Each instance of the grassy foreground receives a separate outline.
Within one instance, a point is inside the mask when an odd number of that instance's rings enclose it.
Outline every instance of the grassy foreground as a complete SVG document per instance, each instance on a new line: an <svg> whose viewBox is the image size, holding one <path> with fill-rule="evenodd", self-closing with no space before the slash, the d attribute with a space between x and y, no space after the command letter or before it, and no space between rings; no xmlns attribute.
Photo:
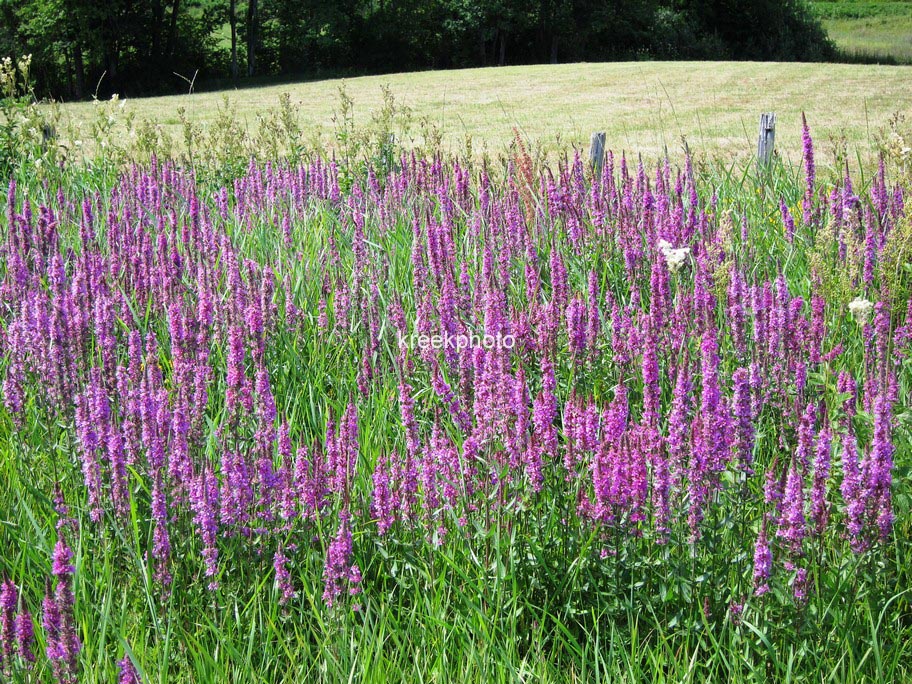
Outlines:
<svg viewBox="0 0 912 684"><path fill-rule="evenodd" d="M587 145L592 131L606 130L608 148L658 158L667 151L680 153L683 137L699 158L747 159L755 150L759 113L774 110L779 117L778 148L794 162L800 146L798 121L803 110L814 126L821 150L842 139L863 155L871 154L874 136L894 113L912 110L912 67L816 64L656 62L529 66L402 74L347 79L343 83L354 103L353 123L364 126L382 105L384 84L400 102L411 109L414 122L423 118L441 133L444 147L462 153L468 136L476 153L485 149L498 154L511 142L515 126L527 140L538 141L549 152ZM256 129L258 116L278 104L281 93L287 92L300 113L303 139L315 145L334 143L334 112L340 111L339 88L343 81L324 81L245 89L228 95L241 128ZM185 134L177 109L183 107L190 122L209 125L218 119L224 93L202 93L128 101L122 111L148 121L179 144ZM68 135L90 143L94 112L91 102L64 105L60 129Z"/></svg>

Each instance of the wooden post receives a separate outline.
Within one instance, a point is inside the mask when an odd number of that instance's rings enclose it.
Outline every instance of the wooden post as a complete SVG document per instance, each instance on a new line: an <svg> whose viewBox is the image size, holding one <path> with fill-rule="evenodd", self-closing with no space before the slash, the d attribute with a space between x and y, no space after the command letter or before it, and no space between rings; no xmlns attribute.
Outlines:
<svg viewBox="0 0 912 684"><path fill-rule="evenodd" d="M593 170L596 175L600 175L605 155L606 132L593 132L591 136L589 157Z"/></svg>
<svg viewBox="0 0 912 684"><path fill-rule="evenodd" d="M774 151L775 137L775 113L763 113L760 117L758 146L757 151L757 157L758 167L761 171L767 168L772 160L772 156Z"/></svg>

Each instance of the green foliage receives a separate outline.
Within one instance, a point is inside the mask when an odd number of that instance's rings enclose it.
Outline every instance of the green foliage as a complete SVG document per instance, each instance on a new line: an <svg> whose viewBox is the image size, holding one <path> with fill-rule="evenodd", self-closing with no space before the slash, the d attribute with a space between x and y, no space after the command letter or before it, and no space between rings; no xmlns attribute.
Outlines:
<svg viewBox="0 0 912 684"><path fill-rule="evenodd" d="M912 3L907 0L818 0L810 4L814 14L823 19L863 19L877 17L884 17L907 16L912 12Z"/></svg>
<svg viewBox="0 0 912 684"><path fill-rule="evenodd" d="M821 19L828 33L838 49L842 60L864 63L901 64L912 63L912 3L907 0L826 0L811 3L813 13Z"/></svg>
<svg viewBox="0 0 912 684"><path fill-rule="evenodd" d="M155 0L149 2L76 0L0 0L0 55L33 52L40 94L84 99L92 92L105 97L115 92L130 97L147 92L178 92L231 77L234 65L249 76L315 74L337 71L378 73L407 70L512 64L659 58L817 60L835 56L819 24L800 0L749 0L701 2L694 0L640 0L636 2L604 2L600 0L495 0L392 0L378 3L365 0ZM237 65L232 64L232 35L237 49Z"/></svg>
<svg viewBox="0 0 912 684"><path fill-rule="evenodd" d="M31 54L14 61L8 57L0 60L0 177L7 178L14 174L22 167L27 167L31 173L41 176L52 170L62 160L62 152L57 143L57 110L38 107L34 100L31 82Z"/></svg>

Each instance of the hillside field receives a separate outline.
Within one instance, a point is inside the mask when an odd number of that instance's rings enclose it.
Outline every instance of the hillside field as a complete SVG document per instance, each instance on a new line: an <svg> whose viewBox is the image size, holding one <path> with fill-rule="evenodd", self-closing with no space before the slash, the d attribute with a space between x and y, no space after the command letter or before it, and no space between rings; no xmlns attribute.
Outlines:
<svg viewBox="0 0 912 684"><path fill-rule="evenodd" d="M850 150L866 156L873 151L875 137L895 112L908 112L912 106L912 67L776 63L653 63L647 62L529 66L399 74L250 88L226 93L243 127L256 129L257 115L278 104L281 93L287 92L299 110L306 141L312 145L333 143L333 114L339 110L339 89L342 84L353 101L355 124L365 124L382 105L382 86L387 85L398 102L412 109L413 133L418 131L417 121L424 117L442 133L444 147L459 153L469 135L475 153L488 149L494 155L506 149L516 127L525 139L539 142L547 151L564 150L572 146L587 146L592 131L606 130L608 148L653 158L682 150L682 137L699 157L717 158L729 162L749 157L755 149L760 112L775 111L780 124L777 136L778 148L794 162L800 149L800 115L803 110L815 131L825 165L834 142L844 138ZM198 93L191 95L128 100L122 111L154 122L178 144L183 136L177 108L184 107L191 121L211 125L223 105L225 93ZM91 102L63 105L61 128L75 127L73 135L85 137L94 113Z"/></svg>

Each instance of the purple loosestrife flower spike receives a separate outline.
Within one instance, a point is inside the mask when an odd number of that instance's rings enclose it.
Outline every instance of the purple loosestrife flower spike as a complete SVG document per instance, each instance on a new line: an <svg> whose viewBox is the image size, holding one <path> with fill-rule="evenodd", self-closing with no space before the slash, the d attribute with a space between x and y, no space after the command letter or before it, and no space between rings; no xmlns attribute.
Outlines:
<svg viewBox="0 0 912 684"><path fill-rule="evenodd" d="M810 465L811 454L813 450L814 428L817 416L817 406L812 402L807 404L799 423L798 430L798 440L796 452L796 458L801 470L802 474L806 472Z"/></svg>
<svg viewBox="0 0 912 684"><path fill-rule="evenodd" d="M765 519L776 525L783 510L783 490L784 484L782 479L777 472L778 457L776 457L768 467L765 474L763 491L764 497L764 502L770 509L765 516Z"/></svg>
<svg viewBox="0 0 912 684"><path fill-rule="evenodd" d="M193 480L190 491L190 504L195 524L203 545L202 554L205 565L205 574L209 581L208 587L210 591L218 590L218 550L216 542L218 528L217 515L219 494L217 481L211 469L207 467Z"/></svg>
<svg viewBox="0 0 912 684"><path fill-rule="evenodd" d="M360 572L357 566L351 563L353 544L348 511L343 509L339 516L339 526L336 534L329 546L327 552L323 577L324 581L324 588L323 599L327 606L331 608L342 594L348 585L350 594L354 589L357 594L357 585L360 581Z"/></svg>
<svg viewBox="0 0 912 684"><path fill-rule="evenodd" d="M580 299L575 297L570 303L567 308L566 315L568 339L569 346L572 356L576 359L586 350L586 307Z"/></svg>
<svg viewBox="0 0 912 684"><path fill-rule="evenodd" d="M888 396L881 394L874 399L874 431L868 476L868 497L873 506L872 514L875 516L881 540L885 542L891 532L894 518L891 495L894 446L891 438L892 424L892 408Z"/></svg>
<svg viewBox="0 0 912 684"><path fill-rule="evenodd" d="M554 394L556 387L556 382L553 363L546 355L541 358L542 376L542 390L533 405L533 421L537 443L542 447L543 452L553 457L557 451L557 433L553 423L557 415L557 399Z"/></svg>
<svg viewBox="0 0 912 684"><path fill-rule="evenodd" d="M769 591L768 581L771 574L773 558L767 537L767 532L766 521L764 521L757 539L754 552L754 560L753 579L755 594L761 596Z"/></svg>
<svg viewBox="0 0 912 684"><path fill-rule="evenodd" d="M659 422L659 410L661 390L659 382L659 369L657 348L656 331L648 327L643 343L642 360L641 366L643 383L643 421L645 425L657 431Z"/></svg>
<svg viewBox="0 0 912 684"><path fill-rule="evenodd" d="M714 327L710 327L704 333L701 345L701 367L702 381L701 408L702 431L701 438L707 461L707 465L712 472L721 472L726 466L729 454L730 436L729 419L721 392L718 372L720 361L718 353L718 345Z"/></svg>
<svg viewBox="0 0 912 684"><path fill-rule="evenodd" d="M34 641L34 628L32 616L28 611L24 610L16 616L15 627L17 646L19 655L29 670L36 659L33 651Z"/></svg>
<svg viewBox="0 0 912 684"><path fill-rule="evenodd" d="M826 427L818 433L811 492L811 517L814 523L814 532L818 535L823 535L829 519L829 505L827 501L827 484L830 472L831 448L831 439L829 431Z"/></svg>
<svg viewBox="0 0 912 684"><path fill-rule="evenodd" d="M692 387L689 372L688 364L686 362L679 365L673 395L671 408L668 420L668 431L667 440L671 472L675 478L679 478L685 464L687 440L691 430L689 419L689 413L692 405L691 392Z"/></svg>
<svg viewBox="0 0 912 684"><path fill-rule="evenodd" d="M414 401L412 397L412 388L403 377L400 381L398 386L400 411L402 423L405 430L407 452L413 459L420 451L420 442L418 432L418 424L414 412Z"/></svg>
<svg viewBox="0 0 912 684"><path fill-rule="evenodd" d="M151 553L154 569L154 578L163 588L167 588L171 582L169 567L171 544L167 525L168 519L167 503L160 470L153 479L151 498L151 512L155 525L153 533L153 547Z"/></svg>
<svg viewBox="0 0 912 684"><path fill-rule="evenodd" d="M45 599L46 627L48 634L48 656L52 663L52 669L59 682L66 684L75 684L77 679L78 655L81 650L81 643L77 635L74 614L75 599L72 588L72 579L75 569L71 563L73 555L62 534L56 543L53 555L52 573L56 580L56 585L52 596L49 589Z"/></svg>
<svg viewBox="0 0 912 684"><path fill-rule="evenodd" d="M14 583L10 580L5 580L0 587L0 666L8 671L11 665L15 649L15 618L18 601L18 592Z"/></svg>
<svg viewBox="0 0 912 684"><path fill-rule="evenodd" d="M372 478L373 484L373 489L371 501L371 515L377 521L378 535L383 536L395 522L395 507L393 503L393 495L390 486L395 486L392 480L390 470L390 460L384 453L378 457ZM394 453L393 462L398 458Z"/></svg>
<svg viewBox="0 0 912 684"><path fill-rule="evenodd" d="M853 432L847 431L842 437L842 464L843 478L840 489L846 508L846 524L850 545L854 552L861 553L867 549L868 543L864 533L866 508L865 493L862 481L862 474L860 470L856 440Z"/></svg>
<svg viewBox="0 0 912 684"><path fill-rule="evenodd" d="M276 579L276 583L281 593L279 600L279 604L284 606L295 597L296 592L293 587L290 573L287 567L288 559L284 552L285 551L281 543L274 556L273 563Z"/></svg>
<svg viewBox="0 0 912 684"><path fill-rule="evenodd" d="M780 210L786 237L789 243L793 242L796 230L795 222L787 205L784 200L780 200Z"/></svg>
<svg viewBox="0 0 912 684"><path fill-rule="evenodd" d="M816 174L813 144L806 118L804 113L802 113L802 131L803 157L805 168L805 177L806 183L805 194L803 202L803 217L805 225L810 225L813 219L813 206L815 191L815 184Z"/></svg>
<svg viewBox="0 0 912 684"><path fill-rule="evenodd" d="M46 639L46 654L49 659L56 678L59 682L63 680L62 672L60 643L61 617L59 609L55 600L50 580L48 580L43 601L42 622Z"/></svg>
<svg viewBox="0 0 912 684"><path fill-rule="evenodd" d="M118 663L118 667L119 671L118 676L118 684L141 684L141 679L132 661L129 656L125 654L123 658Z"/></svg>
<svg viewBox="0 0 912 684"><path fill-rule="evenodd" d="M776 536L784 540L792 554L801 556L802 543L807 533L806 526L804 494L803 487L803 479L796 464L794 459L787 476L784 494L784 510Z"/></svg>
<svg viewBox="0 0 912 684"><path fill-rule="evenodd" d="M732 377L732 382L734 386L733 407L735 418L735 452L739 460L741 468L749 474L753 472L752 467L754 439L754 427L752 418L750 378L748 368L737 368Z"/></svg>

